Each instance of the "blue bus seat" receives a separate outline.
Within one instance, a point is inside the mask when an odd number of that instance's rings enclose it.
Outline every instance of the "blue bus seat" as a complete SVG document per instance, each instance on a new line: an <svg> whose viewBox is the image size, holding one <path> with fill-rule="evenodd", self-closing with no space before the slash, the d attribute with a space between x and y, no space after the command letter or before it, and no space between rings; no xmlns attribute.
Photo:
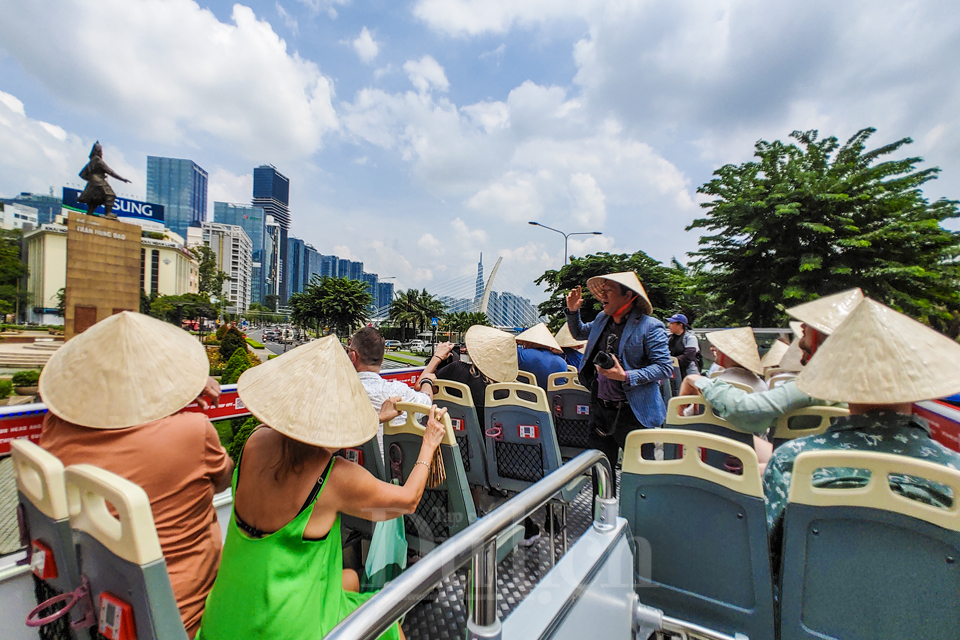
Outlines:
<svg viewBox="0 0 960 640"><path fill-rule="evenodd" d="M425 489L415 513L404 517L408 544L411 549L424 554L476 521L476 512L450 419L448 414L443 420L447 431L439 447L447 478L438 487ZM416 463L422 444L424 429L414 418L414 413L429 413L429 406L403 402L397 404L398 410L407 412L407 420L403 425L384 425L384 447L387 453L387 465L391 467L390 476L394 477L395 473L392 469L394 462L391 452L394 445L400 448L401 458L398 465L404 483Z"/></svg>
<svg viewBox="0 0 960 640"><path fill-rule="evenodd" d="M462 461L469 484L486 488L490 486L487 476L483 431L480 424L470 389L466 384L439 379L434 382L435 387L433 401L438 407L446 408L452 424L456 441L460 450Z"/></svg>
<svg viewBox="0 0 960 640"><path fill-rule="evenodd" d="M822 434L830 425L833 418L849 415L849 411L846 407L832 406L811 406L798 409L783 415L778 419L772 435L772 441L775 448L788 441L797 438Z"/></svg>
<svg viewBox="0 0 960 640"><path fill-rule="evenodd" d="M26 439L18 439L11 442L11 453L16 485L22 539L28 544L28 555L34 575L35 593L38 604L58 595L74 591L81 583L79 568L71 533L63 463L58 458ZM70 628L70 620L78 620L78 611L45 626L44 632L48 637L69 638L76 636Z"/></svg>
<svg viewBox="0 0 960 640"><path fill-rule="evenodd" d="M627 436L623 458L620 495L620 515L627 520L638 543L636 588L641 602L668 614L732 636L740 633L752 638L774 638L774 605L763 491L756 453L752 448L718 435L671 429L633 431ZM738 458L744 463L741 475L713 468L700 459L699 448L713 449ZM658 442L669 443L683 450L683 458L671 460L646 460L641 457L641 445Z"/></svg>
<svg viewBox="0 0 960 640"><path fill-rule="evenodd" d="M100 629L115 622L133 623L138 640L184 640L188 637L183 626L156 531L149 499L144 490L130 481L92 465L81 464L68 467L64 472L70 508L70 522L78 552L81 576L88 582L95 615ZM126 619L107 600L111 595L122 600L132 609L132 620ZM108 502L116 512L116 517L110 513Z"/></svg>
<svg viewBox="0 0 960 640"><path fill-rule="evenodd" d="M782 564L781 633L782 640L835 638L883 640L906 638L959 638L960 634L960 471L906 456L861 451L835 450L800 453L795 461L785 514ZM925 504L894 492L888 480L891 474L908 476L941 485L952 492L952 508L944 509ZM851 489L816 487L813 483L816 470L836 467L870 470L866 486Z"/></svg>
<svg viewBox="0 0 960 640"><path fill-rule="evenodd" d="M719 417L713 408L701 394L694 396L678 396L670 400L667 405L667 415L665 423L666 428L696 431L725 437L753 448L753 434L739 429L729 422ZM727 459L726 455L714 450L708 450L706 454L707 464L723 470ZM680 414L679 409L680 405L692 405L702 407L702 413L688 416ZM678 457L671 447L665 450L665 457L672 458Z"/></svg>
<svg viewBox="0 0 960 640"><path fill-rule="evenodd" d="M485 420L487 475L492 486L498 489L515 492L522 491L562 465L560 450L545 391L539 387L518 383L495 383L487 386L485 397ZM574 480L560 493L561 501L569 503L573 500L587 481L586 476Z"/></svg>
<svg viewBox="0 0 960 640"><path fill-rule="evenodd" d="M548 375L547 393L551 408L562 458L565 460L573 458L589 448L589 428L591 399L589 390L581 385L576 374L569 372L559 372Z"/></svg>

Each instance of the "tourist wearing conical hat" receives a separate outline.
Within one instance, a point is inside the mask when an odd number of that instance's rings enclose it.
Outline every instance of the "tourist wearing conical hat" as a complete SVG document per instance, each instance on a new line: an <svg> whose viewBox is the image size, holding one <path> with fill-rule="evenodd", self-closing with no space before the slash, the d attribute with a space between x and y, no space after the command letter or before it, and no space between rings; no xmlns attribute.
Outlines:
<svg viewBox="0 0 960 640"><path fill-rule="evenodd" d="M801 452L834 449L862 450L908 456L960 470L960 455L932 439L929 426L925 420L912 414L912 403L946 396L960 392L960 345L930 328L867 297L861 301L818 350L795 382L803 393L829 401L847 403L851 415L834 419L825 434L795 439L780 446L767 466L763 479L767 510L767 523L777 540L787 499L794 461ZM953 500L922 480L905 476L890 476L890 484L893 491L931 505L950 508ZM814 485L852 486L865 485L868 477L859 469L833 468L820 470L814 476Z"/></svg>
<svg viewBox="0 0 960 640"><path fill-rule="evenodd" d="M563 351L558 342L550 332L545 323L540 323L516 336L519 370L534 374L538 385L546 391L549 375L567 371L567 362L562 356Z"/></svg>
<svg viewBox="0 0 960 640"><path fill-rule="evenodd" d="M587 344L585 340L578 340L574 339L570 332L569 326L565 322L555 337L563 352L563 356L568 365L575 367L579 369L583 357L583 353Z"/></svg>
<svg viewBox="0 0 960 640"><path fill-rule="evenodd" d="M582 290L580 286L568 293L566 320L573 338L588 340L584 358L579 370L579 380L591 390L593 400L590 410L591 433L590 446L605 453L612 466L616 465L620 449L629 433L635 429L660 427L667 416L660 383L672 377L673 370L664 323L651 316L652 306L640 280L634 272L621 272L590 278L587 283L588 289L603 304L603 311L591 322L584 323L581 318ZM597 359L599 353L607 354L611 359L600 356L600 363L609 367L598 366ZM652 443L646 452L649 458L653 448Z"/></svg>
<svg viewBox="0 0 960 640"><path fill-rule="evenodd" d="M720 331L711 332L707 334L707 340L716 350L716 361L722 368L717 378L726 382L734 382L751 387L758 393L766 391L767 387L762 377L763 369L758 347L752 328L748 326Z"/></svg>
<svg viewBox="0 0 960 640"><path fill-rule="evenodd" d="M138 313L123 312L104 319L67 342L50 358L39 379L39 392L48 409L43 422L40 445L68 465L90 463L139 484L149 497L157 532L183 623L191 639L198 631L206 597L212 587L220 559L221 535L212 496L228 487L234 465L221 444L216 430L205 414L179 412L196 399L203 405L216 401L220 386L208 376L209 365L205 350L195 338L178 327Z"/></svg>
<svg viewBox="0 0 960 640"><path fill-rule="evenodd" d="M420 451L402 486L380 481L359 465L333 455L337 449L356 446L375 437L379 420L349 359L335 336L327 336L299 347L260 366L245 371L237 383L239 396L254 416L264 424L247 439L233 479L234 505L219 572L202 620L201 636L206 640L245 638L281 638L310 640L322 637L374 594L358 594L359 582L356 572L343 568L340 513L379 522L414 512L421 499L434 455L444 436L443 409L430 408ZM403 637L397 624L380 637Z"/></svg>
<svg viewBox="0 0 960 640"><path fill-rule="evenodd" d="M682 393L702 394L719 416L743 430L756 434L763 434L773 427L780 416L803 407L832 404L825 400L814 398L802 392L792 379L763 393L748 393L719 379L711 379L700 376L691 376L684 380ZM825 297L788 309L787 313L799 319L803 324L791 323L791 328L800 334L797 345L801 352L803 361L807 361L820 345L824 344L830 334L863 299L862 292L857 288L834 295ZM791 357L789 352L784 358Z"/></svg>

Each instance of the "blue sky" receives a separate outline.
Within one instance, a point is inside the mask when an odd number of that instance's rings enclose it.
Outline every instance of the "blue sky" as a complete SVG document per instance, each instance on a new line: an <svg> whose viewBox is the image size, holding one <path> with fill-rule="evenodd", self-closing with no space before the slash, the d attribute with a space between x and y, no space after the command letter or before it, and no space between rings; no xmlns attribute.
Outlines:
<svg viewBox="0 0 960 640"><path fill-rule="evenodd" d="M916 141L907 151L942 169L941 177L926 190L928 197L960 197L960 85L956 61L960 52L960 15L953 2L749 0L651 2L636 0L293 0L233 3L180 0L0 0L0 196L73 184L94 139L102 140L108 164L134 182L117 191L143 198L147 154L191 158L210 173L210 201L249 202L253 167L268 161L291 178L292 231L322 251L364 261L366 270L397 277L398 287L445 288L443 284L475 273L477 253L483 251L488 271L500 255L503 287L541 300L532 279L563 262L562 238L526 224L531 219L569 231L603 231L603 236L571 239L571 253L644 250L659 260L686 259L699 237L683 230L700 212L697 190L721 164L749 160L756 139L784 139L792 130L813 128L845 139L864 126L875 126L875 146L909 135Z"/></svg>

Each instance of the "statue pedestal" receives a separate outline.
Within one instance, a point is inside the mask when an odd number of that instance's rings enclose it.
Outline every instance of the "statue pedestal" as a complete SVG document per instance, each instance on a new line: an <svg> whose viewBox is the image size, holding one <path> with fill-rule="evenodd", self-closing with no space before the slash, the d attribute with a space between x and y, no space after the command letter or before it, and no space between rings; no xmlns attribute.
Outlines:
<svg viewBox="0 0 960 640"><path fill-rule="evenodd" d="M141 226L99 216L70 211L67 223L66 283L65 292L65 341L70 339L106 317L122 311L139 311L141 283Z"/></svg>

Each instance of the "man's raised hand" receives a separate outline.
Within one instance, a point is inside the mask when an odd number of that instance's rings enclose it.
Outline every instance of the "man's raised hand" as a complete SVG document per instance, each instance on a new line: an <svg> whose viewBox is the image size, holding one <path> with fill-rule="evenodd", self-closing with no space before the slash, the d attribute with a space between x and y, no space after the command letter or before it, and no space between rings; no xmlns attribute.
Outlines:
<svg viewBox="0 0 960 640"><path fill-rule="evenodd" d="M567 295L566 300L567 308L571 313L578 311L581 307L583 302L582 295L582 287L577 285L577 288L570 291Z"/></svg>

